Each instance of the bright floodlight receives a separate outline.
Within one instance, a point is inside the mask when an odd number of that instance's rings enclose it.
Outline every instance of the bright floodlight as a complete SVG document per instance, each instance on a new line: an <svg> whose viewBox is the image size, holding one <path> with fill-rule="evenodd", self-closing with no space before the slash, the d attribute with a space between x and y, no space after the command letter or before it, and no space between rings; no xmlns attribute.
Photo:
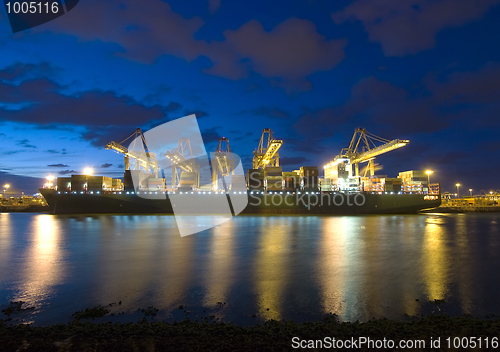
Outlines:
<svg viewBox="0 0 500 352"><path fill-rule="evenodd" d="M460 187L461 186L458 182L456 185L456 187Z"/></svg>
<svg viewBox="0 0 500 352"><path fill-rule="evenodd" d="M431 170L426 170L425 174L426 173L428 175L432 174L433 171Z"/></svg>
<svg viewBox="0 0 500 352"><path fill-rule="evenodd" d="M85 168L84 170L84 174L88 176L92 176L93 174L93 169L91 168Z"/></svg>
<svg viewBox="0 0 500 352"><path fill-rule="evenodd" d="M51 182L56 178L54 176L50 175L45 178L50 182Z"/></svg>
<svg viewBox="0 0 500 352"><path fill-rule="evenodd" d="M10 188L10 185L9 184L5 184L4 187L6 189Z"/></svg>

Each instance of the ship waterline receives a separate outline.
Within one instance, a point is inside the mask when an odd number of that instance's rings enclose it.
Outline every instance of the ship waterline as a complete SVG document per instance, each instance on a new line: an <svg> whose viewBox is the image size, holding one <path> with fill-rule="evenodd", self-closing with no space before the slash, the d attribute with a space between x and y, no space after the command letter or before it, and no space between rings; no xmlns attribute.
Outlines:
<svg viewBox="0 0 500 352"><path fill-rule="evenodd" d="M414 213L420 210L436 208L442 203L439 195L432 196L421 194L384 194L362 193L351 194L347 193L321 192L296 192L287 194L283 192L234 192L240 194L184 192L181 196L184 207L192 203L194 209L200 209L199 202L207 204L205 215L213 215L210 205L225 198L228 204L234 203L235 199L243 197L248 204L243 210L242 214L299 214L303 215L320 214L395 214ZM143 214L173 214L176 205L175 200L167 194L159 192L144 192L143 197L137 192L59 192L53 189L39 189L49 205L50 214L75 214L110 213ZM195 211L185 215L199 215Z"/></svg>

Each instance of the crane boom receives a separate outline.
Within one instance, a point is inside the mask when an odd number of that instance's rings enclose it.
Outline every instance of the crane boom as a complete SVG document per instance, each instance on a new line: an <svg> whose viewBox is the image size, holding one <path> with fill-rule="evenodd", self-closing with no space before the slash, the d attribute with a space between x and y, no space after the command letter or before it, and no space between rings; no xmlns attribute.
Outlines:
<svg viewBox="0 0 500 352"><path fill-rule="evenodd" d="M372 175L374 174L375 166L374 161L375 157L390 151L406 146L409 142L409 140L399 140L401 139L390 140L376 136L362 128L357 128L351 140L349 147L342 149L340 154L334 159L349 159L351 164L354 164L355 168L355 175L359 177L359 163L368 162L369 164L366 170L370 170Z"/></svg>
<svg viewBox="0 0 500 352"><path fill-rule="evenodd" d="M360 163L369 161L377 156L396 149L406 146L409 142L409 140L402 140L396 139L377 147L360 154L353 159L351 163Z"/></svg>
<svg viewBox="0 0 500 352"><path fill-rule="evenodd" d="M254 150L253 167L254 169L263 168L270 166L279 166L279 156L278 151L282 145L284 141L274 139L272 129L263 129L262 135L259 144L259 146L255 152ZM267 136L267 144L266 141L266 134Z"/></svg>
<svg viewBox="0 0 500 352"><path fill-rule="evenodd" d="M149 173L150 167L157 178L159 168L155 153L150 153L145 138L140 128L137 128L135 132L121 142L120 143L113 141L109 142L105 147L105 149L112 150L124 155L125 170L130 170L130 158L136 160L136 167L138 170L140 166ZM132 149L128 148L123 145L126 141L132 138L133 136L132 143L134 146ZM140 140L142 144L142 150L134 151L135 145L138 140Z"/></svg>

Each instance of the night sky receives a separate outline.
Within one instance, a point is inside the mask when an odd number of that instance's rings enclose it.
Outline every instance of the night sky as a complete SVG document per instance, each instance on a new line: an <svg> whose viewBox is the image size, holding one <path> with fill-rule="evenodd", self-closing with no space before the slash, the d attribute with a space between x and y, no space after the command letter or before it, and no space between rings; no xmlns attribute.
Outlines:
<svg viewBox="0 0 500 352"><path fill-rule="evenodd" d="M356 127L361 127L386 139L410 139L408 146L376 158L383 167L378 174L396 177L398 172L416 169L432 169L431 182L441 182L443 191L455 191L456 182L462 183L462 190L487 191L500 189L500 0L398 0L310 1L148 0L134 1L80 0L79 4L66 15L32 29L12 34L4 6L0 10L0 184L9 183L17 189L32 193L44 181L27 177L59 176L82 172L85 167L94 167L96 174L123 177L123 157L103 147L110 140L121 141L138 127L147 130L160 124L192 113L196 114L208 152L214 151L219 137L227 137L234 152L243 157L244 169L251 168L252 152L257 146L263 128L273 128L276 137L285 141L280 151L282 169L290 171L302 165L322 167L348 145Z"/></svg>

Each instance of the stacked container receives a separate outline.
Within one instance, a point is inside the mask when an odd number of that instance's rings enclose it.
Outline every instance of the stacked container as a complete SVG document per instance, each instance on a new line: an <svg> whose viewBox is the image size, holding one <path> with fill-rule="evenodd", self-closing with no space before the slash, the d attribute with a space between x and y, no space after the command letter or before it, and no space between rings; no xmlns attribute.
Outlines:
<svg viewBox="0 0 500 352"><path fill-rule="evenodd" d="M268 167L264 169L265 173L265 187L267 191L282 191L283 189L282 167Z"/></svg>
<svg viewBox="0 0 500 352"><path fill-rule="evenodd" d="M302 166L300 169L300 176L301 180L302 190L306 192L314 192L318 191L319 187L318 182L318 167L316 166Z"/></svg>
<svg viewBox="0 0 500 352"><path fill-rule="evenodd" d="M179 187L178 186L179 191L191 191L195 188L197 176L197 173L193 172L181 172L180 176Z"/></svg>
<svg viewBox="0 0 500 352"><path fill-rule="evenodd" d="M264 189L264 182L265 174L264 170L260 169L248 169L247 172L247 178L246 180L248 189L251 191L263 191Z"/></svg>
<svg viewBox="0 0 500 352"><path fill-rule="evenodd" d="M71 177L58 177L57 180L57 190L60 192L64 192L71 191Z"/></svg>
<svg viewBox="0 0 500 352"><path fill-rule="evenodd" d="M148 190L151 191L157 191L164 192L165 190L165 179L163 178L155 178L151 177L147 179L148 186Z"/></svg>
<svg viewBox="0 0 500 352"><path fill-rule="evenodd" d="M300 180L299 173L295 171L293 172L284 172L282 173L283 181L283 190L286 191L290 192L294 192L300 188Z"/></svg>
<svg viewBox="0 0 500 352"><path fill-rule="evenodd" d="M428 177L424 170L410 170L412 171L400 172L398 177L402 179L402 188L404 192L415 192L420 193L427 189Z"/></svg>
<svg viewBox="0 0 500 352"><path fill-rule="evenodd" d="M122 191L123 189L123 184L121 179L112 179L112 190L115 191Z"/></svg>

